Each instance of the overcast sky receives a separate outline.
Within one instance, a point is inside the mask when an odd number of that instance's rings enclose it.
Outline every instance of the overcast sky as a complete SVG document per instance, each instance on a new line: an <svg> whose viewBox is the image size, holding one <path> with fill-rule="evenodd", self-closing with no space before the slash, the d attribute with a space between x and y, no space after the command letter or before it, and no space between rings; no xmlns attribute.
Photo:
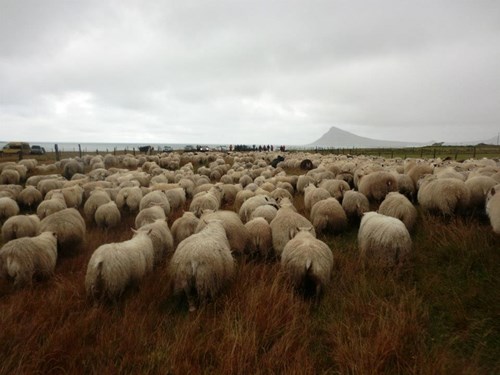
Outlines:
<svg viewBox="0 0 500 375"><path fill-rule="evenodd" d="M500 1L415 0L350 1L236 1L138 1L0 0L0 141L21 140L51 142L131 142L236 144L280 144L299 145L313 142L333 126L371 138L407 141L456 141L481 140L496 137L500 129Z"/></svg>

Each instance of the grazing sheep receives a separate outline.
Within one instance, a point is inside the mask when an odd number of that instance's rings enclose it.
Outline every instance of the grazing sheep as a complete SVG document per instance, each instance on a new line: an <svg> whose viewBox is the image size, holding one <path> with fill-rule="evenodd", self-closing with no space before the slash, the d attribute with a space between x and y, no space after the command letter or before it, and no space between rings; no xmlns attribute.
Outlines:
<svg viewBox="0 0 500 375"><path fill-rule="evenodd" d="M139 228L146 224L152 223L158 219L166 220L166 216L163 207L157 206L152 206L139 211L135 219L135 228Z"/></svg>
<svg viewBox="0 0 500 375"><path fill-rule="evenodd" d="M79 212L79 211L74 208L67 208L50 215L41 220L40 227L40 232L48 231L57 233L57 239L59 250L63 249L70 250L70 248L78 245L84 241L86 232L86 228L85 221Z"/></svg>
<svg viewBox="0 0 500 375"><path fill-rule="evenodd" d="M162 207L167 218L170 213L170 204L167 197L163 191L155 190L148 193L141 199L139 207L140 211L146 208L157 206Z"/></svg>
<svg viewBox="0 0 500 375"><path fill-rule="evenodd" d="M500 236L500 183L491 188L486 199L486 212L490 220L490 223L493 229L494 233L499 234Z"/></svg>
<svg viewBox="0 0 500 375"><path fill-rule="evenodd" d="M272 232L269 223L265 218L261 217L256 217L247 222L245 226L248 231L249 235L249 239L248 247L251 255L258 255L263 258L267 258L271 255L272 251Z"/></svg>
<svg viewBox="0 0 500 375"><path fill-rule="evenodd" d="M116 204L119 209L126 209L131 212L137 212L139 209L140 202L143 197L142 190L138 187L123 187L118 193L116 199Z"/></svg>
<svg viewBox="0 0 500 375"><path fill-rule="evenodd" d="M66 202L63 193L59 190L54 190L47 193L46 198L49 198L44 200L38 205L37 210L37 215L42 219L54 213L62 210L67 208Z"/></svg>
<svg viewBox="0 0 500 375"><path fill-rule="evenodd" d="M166 256L172 254L174 251L174 240L171 232L168 226L168 222L164 219L158 219L152 223L146 224L137 230L137 232L147 232L151 240L153 245L154 255L154 263L157 264Z"/></svg>
<svg viewBox="0 0 500 375"><path fill-rule="evenodd" d="M101 205L96 209L94 217L95 222L97 226L106 229L115 227L119 225L121 221L121 214L114 200L109 202Z"/></svg>
<svg viewBox="0 0 500 375"><path fill-rule="evenodd" d="M79 185L72 185L74 186L62 187L61 191L64 197L67 207L72 207L77 208L81 206L83 199L83 195L84 191L82 187Z"/></svg>
<svg viewBox="0 0 500 375"><path fill-rule="evenodd" d="M281 257L281 266L289 276L295 288L301 291L307 296L315 295L318 299L324 289L329 285L331 278L333 266L333 255L328 245L320 240L316 239L310 228L305 229L300 228L294 238L287 242L283 250Z"/></svg>
<svg viewBox="0 0 500 375"><path fill-rule="evenodd" d="M199 232L183 240L178 246L172 257L169 269L172 276L172 289L175 294L184 292L187 298L189 306L189 311L195 311L200 304L207 302L209 298L214 298L224 286L228 285L234 273L235 263L231 253L229 244L223 224L219 221L211 221Z"/></svg>
<svg viewBox="0 0 500 375"><path fill-rule="evenodd" d="M175 246L177 246L181 241L195 233L197 227L200 219L193 213L189 211L183 212L183 216L175 220L172 226L171 230L174 240Z"/></svg>
<svg viewBox="0 0 500 375"><path fill-rule="evenodd" d="M369 201L365 195L356 191L350 190L346 191L342 202L342 206L349 220L354 221L360 220L364 213L369 211Z"/></svg>
<svg viewBox="0 0 500 375"><path fill-rule="evenodd" d="M415 187L417 187L417 184L420 179L427 175L432 175L434 170L432 166L429 165L424 163L420 163L412 166L408 169L407 173L413 181Z"/></svg>
<svg viewBox="0 0 500 375"><path fill-rule="evenodd" d="M53 232L44 232L35 237L25 237L14 239L5 244L0 250L0 278L14 278L14 287L30 286L34 277L38 277L49 278L54 272L57 259L57 235Z"/></svg>
<svg viewBox="0 0 500 375"><path fill-rule="evenodd" d="M296 188L297 193L304 193L305 188L311 184L315 184L313 183L315 182L313 177L308 175L300 175L298 178Z"/></svg>
<svg viewBox="0 0 500 375"><path fill-rule="evenodd" d="M18 171L14 169L4 169L0 174L0 184L20 184L21 178L21 177Z"/></svg>
<svg viewBox="0 0 500 375"><path fill-rule="evenodd" d="M329 192L330 196L337 199L340 203L342 202L344 194L346 191L350 190L350 187L348 183L342 180L330 179L326 180L323 180L319 185L319 187L324 189Z"/></svg>
<svg viewBox="0 0 500 375"><path fill-rule="evenodd" d="M7 197L0 197L0 221L4 221L4 220L16 215L18 215L20 210L18 205L16 201L14 199Z"/></svg>
<svg viewBox="0 0 500 375"><path fill-rule="evenodd" d="M220 220L226 232L226 234L231 250L239 254L243 254L250 239L248 231L239 216L234 211L221 210L215 211L205 210L201 217L195 232L199 232L206 226L207 222L215 220Z"/></svg>
<svg viewBox="0 0 500 375"><path fill-rule="evenodd" d="M254 192L250 190L241 190L237 192L234 203L234 208L237 213L240 209L244 202L248 199L254 196L255 196L255 192Z"/></svg>
<svg viewBox="0 0 500 375"><path fill-rule="evenodd" d="M184 207L186 200L186 193L184 189L180 187L175 188L169 189L164 192L169 202L171 210L173 211L174 210L181 209Z"/></svg>
<svg viewBox="0 0 500 375"><path fill-rule="evenodd" d="M382 201L389 192L398 191L398 187L396 177L389 172L381 171L376 171L368 174L362 177L359 182L359 192L363 194L370 200L378 202Z"/></svg>
<svg viewBox="0 0 500 375"><path fill-rule="evenodd" d="M16 200L23 189L22 185L8 184L6 185L0 185L0 197L8 197L13 199Z"/></svg>
<svg viewBox="0 0 500 375"><path fill-rule="evenodd" d="M402 221L410 233L413 229L417 219L418 214L416 209L406 196L398 192L392 192L387 195L385 199L381 204L378 211L381 214L388 216L394 217Z"/></svg>
<svg viewBox="0 0 500 375"><path fill-rule="evenodd" d="M411 202L415 202L416 198L416 187L412 179L409 175L405 174L395 174L397 182L399 192L407 197Z"/></svg>
<svg viewBox="0 0 500 375"><path fill-rule="evenodd" d="M336 198L332 197L316 202L311 210L310 219L317 234L327 230L336 233L344 231L347 226L347 217L345 212L341 205Z"/></svg>
<svg viewBox="0 0 500 375"><path fill-rule="evenodd" d="M88 297L95 301L107 299L113 301L119 298L129 285L132 283L141 281L145 275L153 269L154 250L152 241L147 232L137 232L132 239L126 241L101 245L94 252L89 261L85 278L85 288Z"/></svg>
<svg viewBox="0 0 500 375"><path fill-rule="evenodd" d="M258 207L254 210L250 216L250 220L255 219L253 218L261 217L263 218L269 223L273 220L276 215L278 210L275 206L269 205L263 205Z"/></svg>
<svg viewBox="0 0 500 375"><path fill-rule="evenodd" d="M287 242L295 236L298 227L313 227L312 223L303 216L298 213L293 205L288 199L284 199L280 204L280 207L275 217L270 224L272 232L273 246L275 254L279 258ZM312 234L316 235L314 229Z"/></svg>
<svg viewBox="0 0 500 375"><path fill-rule="evenodd" d="M3 242L7 242L14 239L24 237L33 237L39 235L40 225L40 218L36 215L16 215L12 216L6 220L1 229L2 236Z"/></svg>
<svg viewBox="0 0 500 375"><path fill-rule="evenodd" d="M92 191L89 196L84 205L84 213L87 219L92 220L98 207L111 201L109 194L104 190L99 188Z"/></svg>
<svg viewBox="0 0 500 375"><path fill-rule="evenodd" d="M68 180L72 180L70 179L76 174L84 174L84 164L74 159L70 159L64 166L62 175Z"/></svg>
<svg viewBox="0 0 500 375"><path fill-rule="evenodd" d="M276 201L272 198L266 195L257 195L252 197L251 197L244 201L239 211L239 216L242 222L245 223L250 219L251 215L256 208L262 206L269 205L275 208L278 208Z"/></svg>
<svg viewBox="0 0 500 375"><path fill-rule="evenodd" d="M431 212L438 212L444 215L452 215L457 211L464 210L469 207L470 195L470 191L463 181L455 178L438 178L434 175L430 175L420 180L420 187L418 191L417 197L419 205L425 210Z"/></svg>
<svg viewBox="0 0 500 375"><path fill-rule="evenodd" d="M40 180L37 184L36 187L41 193L44 198L49 191L53 190L60 189L64 186L64 180L59 177L55 177L57 178L52 178L44 179Z"/></svg>
<svg viewBox="0 0 500 375"><path fill-rule="evenodd" d="M314 204L322 200L327 199L331 197L330 193L325 189L317 187L311 184L304 189L304 206L305 210L309 213Z"/></svg>
<svg viewBox="0 0 500 375"><path fill-rule="evenodd" d="M43 199L43 197L40 191L33 186L26 186L20 193L17 199L19 203L20 204L31 209L32 208L37 206Z"/></svg>
<svg viewBox="0 0 500 375"><path fill-rule="evenodd" d="M216 211L220 208L223 196L223 189L219 186L212 186L208 192L201 192L194 196L189 208L190 211L195 213L196 217L200 217L202 214L205 209Z"/></svg>
<svg viewBox="0 0 500 375"><path fill-rule="evenodd" d="M410 235L406 227L402 221L396 218L379 214L375 212L368 212L363 215L358 233L358 243L361 256L365 259L370 259L373 263L384 267L401 266L407 259L411 252L412 244Z"/></svg>
<svg viewBox="0 0 500 375"><path fill-rule="evenodd" d="M470 192L470 199L469 204L470 208L484 209L485 205L486 198L492 187L493 187L499 183L489 176L476 176L466 180L465 183Z"/></svg>

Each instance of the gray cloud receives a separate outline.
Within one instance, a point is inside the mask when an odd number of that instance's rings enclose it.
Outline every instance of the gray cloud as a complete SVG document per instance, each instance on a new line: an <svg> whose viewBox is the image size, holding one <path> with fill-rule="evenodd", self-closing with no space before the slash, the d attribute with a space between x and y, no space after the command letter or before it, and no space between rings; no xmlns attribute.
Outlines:
<svg viewBox="0 0 500 375"><path fill-rule="evenodd" d="M46 141L81 141L138 142L147 141L225 143L272 143L302 144L312 142L334 125L364 136L397 140L482 140L496 135L500 128L500 77L497 72L500 59L500 4L492 1L405 1L363 2L323 1L306 3L297 1L256 2L240 1L105 2L17 1L0 0L0 140L23 139Z"/></svg>

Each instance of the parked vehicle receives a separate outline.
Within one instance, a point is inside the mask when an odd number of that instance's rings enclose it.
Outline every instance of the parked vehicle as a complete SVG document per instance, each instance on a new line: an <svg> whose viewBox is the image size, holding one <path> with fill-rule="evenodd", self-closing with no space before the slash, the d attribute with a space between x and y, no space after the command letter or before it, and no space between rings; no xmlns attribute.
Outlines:
<svg viewBox="0 0 500 375"><path fill-rule="evenodd" d="M34 145L32 146L31 147L31 154L38 155L42 155L46 153L46 152L45 148L39 145Z"/></svg>
<svg viewBox="0 0 500 375"><path fill-rule="evenodd" d="M8 144L3 147L2 152L5 154L20 154L18 153L25 154L30 154L31 152L31 148L28 142L9 142Z"/></svg>
<svg viewBox="0 0 500 375"><path fill-rule="evenodd" d="M164 146L163 148L163 152L168 153L173 151L173 148L170 146Z"/></svg>
<svg viewBox="0 0 500 375"><path fill-rule="evenodd" d="M184 151L193 151L196 149L191 145L187 145L184 147Z"/></svg>
<svg viewBox="0 0 500 375"><path fill-rule="evenodd" d="M197 151L204 152L210 151L210 148L208 146L204 145L197 145L196 147Z"/></svg>

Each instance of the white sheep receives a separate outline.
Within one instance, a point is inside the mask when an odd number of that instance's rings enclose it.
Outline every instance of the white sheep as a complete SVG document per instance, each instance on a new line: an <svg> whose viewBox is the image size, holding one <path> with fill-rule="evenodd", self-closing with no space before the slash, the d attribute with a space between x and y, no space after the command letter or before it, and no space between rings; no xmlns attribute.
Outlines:
<svg viewBox="0 0 500 375"><path fill-rule="evenodd" d="M119 209L126 209L131 212L137 212L139 209L140 202L143 197L142 190L138 187L123 187L118 193L116 199L116 203Z"/></svg>
<svg viewBox="0 0 500 375"><path fill-rule="evenodd" d="M398 192L390 192L386 197L379 207L378 212L384 215L394 217L402 221L405 225L410 233L413 229L417 220L418 215L417 210L414 206L409 200L406 196Z"/></svg>
<svg viewBox="0 0 500 375"><path fill-rule="evenodd" d="M200 219L193 213L189 211L183 212L183 216L176 219L172 225L171 232L173 236L175 245L177 245L183 240L191 235L195 233L197 227Z"/></svg>
<svg viewBox="0 0 500 375"><path fill-rule="evenodd" d="M169 269L172 276L172 289L175 294L184 292L187 298L189 306L189 311L194 311L198 306L219 294L222 288L228 285L234 274L235 263L231 253L225 229L220 221L213 221L208 223L203 230L183 240L178 246L171 260Z"/></svg>
<svg viewBox="0 0 500 375"><path fill-rule="evenodd" d="M79 212L79 211L74 208L67 208L50 215L41 220L40 227L40 232L48 231L57 233L57 239L59 250L63 249L69 251L73 250L72 248L80 244L85 240L86 228L85 221Z"/></svg>
<svg viewBox="0 0 500 375"><path fill-rule="evenodd" d="M19 207L17 203L14 199L7 197L0 197L0 221L3 221L13 216L18 215L20 211Z"/></svg>
<svg viewBox="0 0 500 375"><path fill-rule="evenodd" d="M492 227L495 234L500 234L500 183L491 188L486 199L486 203L485 205L487 214L489 218Z"/></svg>
<svg viewBox="0 0 500 375"><path fill-rule="evenodd" d="M152 223L158 219L166 220L165 212L163 207L157 206L152 206L139 211L135 219L135 228L139 228L146 224Z"/></svg>
<svg viewBox="0 0 500 375"><path fill-rule="evenodd" d="M85 201L84 208L84 213L87 219L92 220L98 207L111 201L109 194L103 189L97 188L91 192L89 198Z"/></svg>
<svg viewBox="0 0 500 375"><path fill-rule="evenodd" d="M39 235L40 225L40 218L36 215L15 215L6 220L1 229L2 237L3 241L7 242L14 239L24 237L33 237Z"/></svg>
<svg viewBox="0 0 500 375"><path fill-rule="evenodd" d="M330 193L325 189L317 187L311 184L304 189L304 207L307 213L309 214L314 204L320 201L331 197Z"/></svg>
<svg viewBox="0 0 500 375"><path fill-rule="evenodd" d="M319 298L322 292L330 284L334 261L332 251L323 241L316 239L310 228L305 229L300 228L294 238L287 242L283 250L281 257L281 266L290 278L294 287L301 291L307 296L313 295Z"/></svg>
<svg viewBox="0 0 500 375"><path fill-rule="evenodd" d="M166 218L170 213L170 204L167 197L163 191L159 190L154 190L144 195L140 202L139 209L140 211L147 208L154 206L159 206L163 208Z"/></svg>
<svg viewBox="0 0 500 375"><path fill-rule="evenodd" d="M94 219L97 226L105 229L110 228L117 227L121 222L121 214L119 209L114 201L110 201L110 202L100 205L96 210L94 215Z"/></svg>
<svg viewBox="0 0 500 375"><path fill-rule="evenodd" d="M195 213L196 216L200 217L204 210L208 209L215 211L220 208L223 196L223 189L219 186L212 186L208 192L201 192L194 196L191 202L189 209L190 211Z"/></svg>
<svg viewBox="0 0 500 375"><path fill-rule="evenodd" d="M350 189L349 185L346 181L334 179L329 179L321 181L319 187L324 189L330 193L331 197L335 198L341 203L343 199L344 193Z"/></svg>
<svg viewBox="0 0 500 375"><path fill-rule="evenodd" d="M14 286L20 287L32 284L33 277L38 277L49 278L54 272L57 259L57 235L53 232L43 232L35 237L24 237L12 240L5 244L0 250L0 277L3 278L9 277L14 279Z"/></svg>
<svg viewBox="0 0 500 375"><path fill-rule="evenodd" d="M342 202L342 206L349 220L354 221L360 220L364 213L369 211L370 205L367 197L363 194L357 191L350 190L345 192L344 197Z"/></svg>
<svg viewBox="0 0 500 375"><path fill-rule="evenodd" d="M401 266L408 258L411 252L412 242L410 235L406 227L402 221L396 218L379 214L375 212L368 212L363 215L358 233L358 243L361 256L364 259L369 260L375 264L385 267Z"/></svg>
<svg viewBox="0 0 500 375"><path fill-rule="evenodd" d="M38 205L37 210L37 215L42 219L54 213L62 210L67 208L63 193L59 190L54 190L47 193L46 198L49 198L44 200Z"/></svg>
<svg viewBox="0 0 500 375"><path fill-rule="evenodd" d="M23 189L22 185L8 184L6 185L0 185L0 197L8 197L13 199L16 200Z"/></svg>
<svg viewBox="0 0 500 375"><path fill-rule="evenodd" d="M347 226L347 217L345 212L341 205L336 198L332 197L319 201L313 205L311 210L310 219L317 234L327 230L328 230L334 233L342 232Z"/></svg>
<svg viewBox="0 0 500 375"><path fill-rule="evenodd" d="M168 222L164 219L157 219L152 223L146 224L137 230L137 232L147 232L152 241L154 253L154 261L156 265L166 256L171 255L174 251L174 240L171 232L168 226Z"/></svg>
<svg viewBox="0 0 500 375"><path fill-rule="evenodd" d="M256 217L247 222L245 226L248 231L249 235L249 240L248 247L251 255L258 255L263 258L268 258L272 253L272 231L268 221L262 217Z"/></svg>
<svg viewBox="0 0 500 375"><path fill-rule="evenodd" d="M141 281L145 275L153 269L154 255L153 243L147 232L137 232L132 239L126 241L101 245L94 252L89 261L85 278L85 288L88 297L95 301L102 300L109 300L114 301L119 298L129 285L132 283Z"/></svg>
<svg viewBox="0 0 500 375"><path fill-rule="evenodd" d="M164 191L165 194L169 202L171 210L173 211L178 209L182 209L184 207L186 200L186 193L184 189L180 187L175 187L177 188L172 188Z"/></svg>
<svg viewBox="0 0 500 375"><path fill-rule="evenodd" d="M20 184L21 178L21 177L18 171L14 169L4 169L0 174L0 184Z"/></svg>
<svg viewBox="0 0 500 375"><path fill-rule="evenodd" d="M465 182L466 187L470 190L470 199L469 204L470 208L484 209L485 205L486 198L492 187L493 187L499 183L491 177L487 176L477 176L467 179Z"/></svg>
<svg viewBox="0 0 500 375"><path fill-rule="evenodd" d="M263 205L258 207L254 210L250 216L250 220L255 219L253 218L261 217L263 218L269 223L273 220L276 215L278 210L275 206L269 205Z"/></svg>
<svg viewBox="0 0 500 375"><path fill-rule="evenodd" d="M398 187L396 177L392 173L384 171L376 171L368 174L364 176L360 179L358 188L359 192L363 194L367 197L369 201L372 200L378 202L382 201L389 192L398 191Z"/></svg>
<svg viewBox="0 0 500 375"><path fill-rule="evenodd" d="M279 207L274 199L266 195L257 195L252 197L251 197L244 201L239 211L239 216L242 222L245 223L249 220L252 214L255 209L261 206L269 205L275 208Z"/></svg>
<svg viewBox="0 0 500 375"><path fill-rule="evenodd" d="M462 211L469 207L470 195L470 191L463 181L455 178L438 178L434 175L430 175L420 180L420 186L418 190L417 198L419 204L424 210L432 212L438 212L444 215L452 215L456 212L461 210Z"/></svg>
<svg viewBox="0 0 500 375"><path fill-rule="evenodd" d="M307 227L313 227L312 223L306 218L298 213L293 205L286 197L280 204L280 207L275 218L271 222L270 224L272 232L273 246L275 254L279 258L287 242L295 236L298 227L306 228ZM312 234L316 235L314 229Z"/></svg>
<svg viewBox="0 0 500 375"><path fill-rule="evenodd" d="M43 197L40 191L33 186L26 186L20 193L17 199L18 203L22 205L31 209L32 208L37 206L43 199Z"/></svg>
<svg viewBox="0 0 500 375"><path fill-rule="evenodd" d="M64 184L64 180L59 177L55 177L55 178L42 179L38 182L36 186L39 191L41 192L43 197L45 197L45 196L49 191L62 188Z"/></svg>
<svg viewBox="0 0 500 375"><path fill-rule="evenodd" d="M215 211L205 210L201 217L195 232L199 232L206 226L208 222L215 220L220 220L226 232L226 235L230 245L231 250L238 254L243 254L250 239L250 236L247 229L238 215L234 211L221 210Z"/></svg>

